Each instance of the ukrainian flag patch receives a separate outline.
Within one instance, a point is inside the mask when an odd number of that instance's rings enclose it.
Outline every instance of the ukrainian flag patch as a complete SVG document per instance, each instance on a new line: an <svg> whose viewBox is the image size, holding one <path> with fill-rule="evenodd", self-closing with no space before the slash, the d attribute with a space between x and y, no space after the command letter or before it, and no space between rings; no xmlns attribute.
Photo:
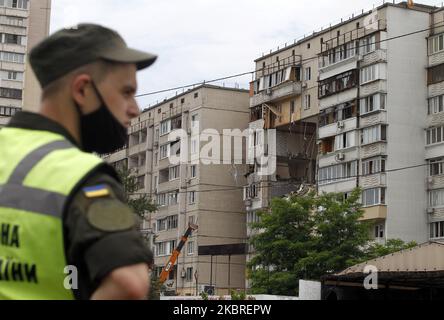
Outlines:
<svg viewBox="0 0 444 320"><path fill-rule="evenodd" d="M96 198L105 197L110 195L110 192L107 186L102 184L103 185L99 185L91 187L84 188L83 191L86 197L89 198Z"/></svg>

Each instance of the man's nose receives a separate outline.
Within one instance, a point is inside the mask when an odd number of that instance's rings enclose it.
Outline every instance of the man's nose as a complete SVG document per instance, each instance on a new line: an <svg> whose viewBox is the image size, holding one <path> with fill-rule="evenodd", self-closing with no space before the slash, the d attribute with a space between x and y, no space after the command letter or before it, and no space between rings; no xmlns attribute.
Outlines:
<svg viewBox="0 0 444 320"><path fill-rule="evenodd" d="M133 104L132 103L128 110L128 115L130 119L132 119L139 116L141 112L140 111L138 104L135 100Z"/></svg>

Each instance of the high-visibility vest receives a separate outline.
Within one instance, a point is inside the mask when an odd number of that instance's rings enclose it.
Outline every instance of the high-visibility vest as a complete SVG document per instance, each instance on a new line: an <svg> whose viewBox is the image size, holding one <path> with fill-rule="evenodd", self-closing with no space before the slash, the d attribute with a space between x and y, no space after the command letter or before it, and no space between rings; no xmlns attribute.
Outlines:
<svg viewBox="0 0 444 320"><path fill-rule="evenodd" d="M62 214L70 196L91 171L105 163L99 157L81 151L62 136L51 132L20 129L7 127L0 130L0 300L70 300L74 298L72 287L75 283L73 267L67 265L64 247Z"/></svg>

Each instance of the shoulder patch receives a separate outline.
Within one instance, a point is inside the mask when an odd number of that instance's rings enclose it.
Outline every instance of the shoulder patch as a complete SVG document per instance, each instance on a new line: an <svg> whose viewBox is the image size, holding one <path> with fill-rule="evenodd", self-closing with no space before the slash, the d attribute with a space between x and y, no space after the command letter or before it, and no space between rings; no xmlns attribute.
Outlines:
<svg viewBox="0 0 444 320"><path fill-rule="evenodd" d="M97 198L106 197L110 196L110 191L107 185L102 184L94 186L83 188L83 192L87 198Z"/></svg>
<svg viewBox="0 0 444 320"><path fill-rule="evenodd" d="M134 227L136 221L135 216L131 209L123 203L114 199L101 199L92 203L89 208L87 214L87 218L90 224L97 229L102 231L111 232L123 231L128 230Z"/></svg>

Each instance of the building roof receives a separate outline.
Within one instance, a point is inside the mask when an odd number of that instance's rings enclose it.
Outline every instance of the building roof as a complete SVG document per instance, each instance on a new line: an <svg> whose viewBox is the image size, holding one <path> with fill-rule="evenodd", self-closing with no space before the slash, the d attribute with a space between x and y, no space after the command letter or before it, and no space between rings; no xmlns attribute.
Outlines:
<svg viewBox="0 0 444 320"><path fill-rule="evenodd" d="M426 12L432 13L434 11L438 11L442 9L437 7L418 3L414 2L414 7L408 9L407 1L396 3L392 3L386 2L372 10L363 11L362 14L357 15L345 20L341 22L319 31L315 31L311 34L295 42L277 50L273 51L258 58L253 61L256 63L263 60L282 52L296 47L317 37L321 35L326 34L337 28L350 23L354 21L358 20L365 16L371 14L375 10L379 10L386 7L390 6L405 9L417 11Z"/></svg>
<svg viewBox="0 0 444 320"><path fill-rule="evenodd" d="M235 88L227 87L209 84L202 84L176 95L169 98L167 98L162 101L155 104L144 109L143 109L142 113L148 112L153 110L170 102L180 98L186 95L197 91L203 88L211 89L222 90L237 92L249 93L249 89Z"/></svg>
<svg viewBox="0 0 444 320"><path fill-rule="evenodd" d="M410 249L404 250L385 256L358 264L336 274L323 277L323 281L362 282L365 277L369 275L369 272L363 272L367 266L373 266L377 268L379 281L413 286L435 286L444 287L444 244L437 242L429 242Z"/></svg>

